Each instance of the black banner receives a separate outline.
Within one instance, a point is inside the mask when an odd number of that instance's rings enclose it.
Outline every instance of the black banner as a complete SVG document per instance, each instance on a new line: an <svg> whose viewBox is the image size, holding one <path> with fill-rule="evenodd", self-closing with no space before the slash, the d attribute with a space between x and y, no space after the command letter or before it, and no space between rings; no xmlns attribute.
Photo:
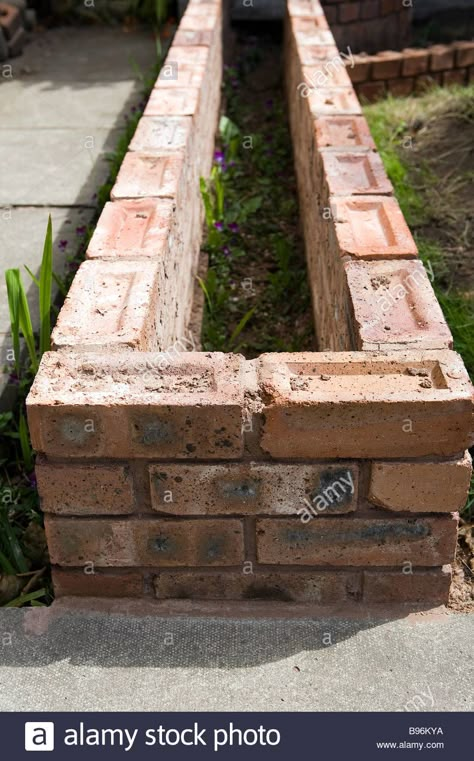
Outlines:
<svg viewBox="0 0 474 761"><path fill-rule="evenodd" d="M275 761L288 761L293 758L338 760L400 758L418 756L451 759L468 753L472 736L472 714L452 713L158 713L92 713L0 713L1 757L13 761L31 758L31 752L48 752L47 758L60 761L71 759L112 760L125 758L144 759L226 759L271 759Z"/></svg>

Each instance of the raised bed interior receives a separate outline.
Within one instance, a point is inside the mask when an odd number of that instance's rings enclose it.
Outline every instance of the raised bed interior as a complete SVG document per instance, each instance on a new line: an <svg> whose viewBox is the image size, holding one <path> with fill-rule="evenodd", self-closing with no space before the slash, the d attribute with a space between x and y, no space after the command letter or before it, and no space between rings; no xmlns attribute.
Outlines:
<svg viewBox="0 0 474 761"><path fill-rule="evenodd" d="M254 359L214 352L184 352L201 249L203 214L198 178L210 176L219 111L222 69L222 9L220 0L190 1L90 245L53 332L54 351L45 355L27 403L32 442L38 452L37 474L57 595L207 600L264 600L326 604L446 603L456 542L457 511L464 503L471 473L472 387L460 357L452 351L451 336L385 172L321 5L313 0L289 0L284 26L284 71L302 226L318 350L314 352L265 354Z"/></svg>

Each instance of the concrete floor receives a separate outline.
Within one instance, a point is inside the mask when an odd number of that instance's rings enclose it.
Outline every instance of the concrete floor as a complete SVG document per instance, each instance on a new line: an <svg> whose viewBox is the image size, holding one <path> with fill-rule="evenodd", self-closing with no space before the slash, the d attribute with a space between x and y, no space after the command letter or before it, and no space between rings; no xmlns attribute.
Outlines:
<svg viewBox="0 0 474 761"><path fill-rule="evenodd" d="M92 219L96 206L96 191L108 176L106 154L115 148L125 118L141 99L141 88L135 65L144 73L148 72L156 59L154 40L151 32L125 32L119 27L66 27L37 32L20 57L11 60L12 73L5 69L0 84L0 370L10 348L8 306L3 272L9 267L22 268L37 325L37 299L36 288L23 268L24 263L36 274L39 270L48 215L52 214L56 273L61 274L67 256L75 253L81 234L81 228ZM4 390L5 376L0 376L0 398ZM4 394L3 406L8 406L8 395Z"/></svg>
<svg viewBox="0 0 474 761"><path fill-rule="evenodd" d="M474 635L474 615L449 614L443 611L386 619L366 614L363 620L329 616L324 613L290 619L257 617L248 612L245 618L188 615L156 615L128 606L121 614L99 603L95 610L68 600L53 604L52 609L0 610L0 711L97 711L380 711L474 711L473 649Z"/></svg>

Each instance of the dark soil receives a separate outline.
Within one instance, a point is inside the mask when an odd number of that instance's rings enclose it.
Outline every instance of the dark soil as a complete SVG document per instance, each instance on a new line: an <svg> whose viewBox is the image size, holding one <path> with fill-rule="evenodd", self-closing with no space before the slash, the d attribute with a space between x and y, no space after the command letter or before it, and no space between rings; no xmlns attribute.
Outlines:
<svg viewBox="0 0 474 761"><path fill-rule="evenodd" d="M275 37L275 29L272 25L268 33L254 35L246 26L234 31L233 61L226 67L222 111L240 130L240 144L231 178L226 180L226 206L234 209L239 232L229 242L226 262L221 267L220 258L209 249L209 267L216 270L220 281L227 283L227 297L213 320L220 324L211 326L209 314L205 314L202 343L205 350L237 350L249 359L268 351L299 351L316 349L303 241L300 230L296 182L293 165L292 146L284 101L281 41ZM253 314L238 337L238 344L228 345L230 337L244 315L253 308ZM244 213L245 205L253 199L257 199L258 209L249 215Z"/></svg>

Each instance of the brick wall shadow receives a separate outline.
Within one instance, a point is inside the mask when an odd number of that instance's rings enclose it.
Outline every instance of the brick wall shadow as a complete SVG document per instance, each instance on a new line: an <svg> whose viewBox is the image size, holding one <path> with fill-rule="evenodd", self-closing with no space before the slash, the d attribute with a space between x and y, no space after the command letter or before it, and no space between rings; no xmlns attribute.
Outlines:
<svg viewBox="0 0 474 761"><path fill-rule="evenodd" d="M365 607L358 617L346 605L343 614L335 614L329 609L322 609L319 614L313 611L291 618L291 606L284 604L278 613L274 606L272 617L252 616L247 607L247 617L242 617L237 603L219 604L221 610L229 609L228 619L215 612L214 616L184 615L153 615L150 607L139 613L140 603L135 603L135 613L119 614L110 612L110 601L99 601L95 610L89 601L79 611L77 599L72 603L47 609L0 611L0 666L15 667L41 667L65 660L76 666L176 668L188 667L233 669L271 663L308 651L327 650L363 631L409 616L409 608L369 610Z"/></svg>

